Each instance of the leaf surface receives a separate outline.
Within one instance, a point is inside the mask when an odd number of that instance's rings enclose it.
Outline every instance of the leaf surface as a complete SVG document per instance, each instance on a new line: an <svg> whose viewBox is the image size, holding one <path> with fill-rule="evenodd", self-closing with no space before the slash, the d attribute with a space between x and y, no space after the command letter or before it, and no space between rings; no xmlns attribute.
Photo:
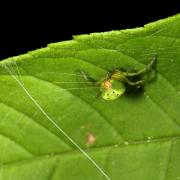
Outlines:
<svg viewBox="0 0 180 180"><path fill-rule="evenodd" d="M89 154L112 180L141 180L169 180L180 179L180 59L180 14L172 17L149 24L142 28L131 29L86 35L75 36L74 40L51 44L44 48L19 56L0 61L0 164L0 180L44 180L75 179L79 180L106 179L98 170L43 114L14 79L12 75L20 80L31 95L52 120L60 127L85 151ZM93 78L99 80L106 76L108 71L117 68L121 68L128 71L141 69L148 64L156 53L158 57L156 66L157 72L155 79L146 83L141 93L126 94L114 101L107 101L96 97L97 89L89 86L77 72L82 69ZM8 73L7 67L12 73ZM91 143L90 137L94 138Z"/></svg>

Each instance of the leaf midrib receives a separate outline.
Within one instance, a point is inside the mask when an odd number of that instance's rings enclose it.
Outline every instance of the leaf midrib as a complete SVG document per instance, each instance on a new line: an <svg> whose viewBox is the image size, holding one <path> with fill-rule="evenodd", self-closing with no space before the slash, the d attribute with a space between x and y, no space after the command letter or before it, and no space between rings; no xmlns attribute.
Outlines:
<svg viewBox="0 0 180 180"><path fill-rule="evenodd" d="M129 146L147 145L149 145L157 143L164 143L171 142L171 144L174 140L175 142L180 141L180 135L178 136L171 136L163 137L155 139L147 140L149 139L144 140L140 140L129 142L128 141L128 145L125 143L118 144L114 145L108 145L96 147L90 148L92 149L86 148L84 148L84 151L88 151L87 150L91 153L97 152L101 152L102 154L102 150L111 149L123 148ZM8 162L8 163L1 164L0 169L4 168L5 167L20 165L26 163L38 160L46 159L50 159L55 158L61 156L68 156L73 154L74 155L83 155L80 151L73 149L75 150L63 152L61 153L57 153L52 155L52 153L50 154L45 154L40 156L36 156L28 158L25 159L12 162Z"/></svg>

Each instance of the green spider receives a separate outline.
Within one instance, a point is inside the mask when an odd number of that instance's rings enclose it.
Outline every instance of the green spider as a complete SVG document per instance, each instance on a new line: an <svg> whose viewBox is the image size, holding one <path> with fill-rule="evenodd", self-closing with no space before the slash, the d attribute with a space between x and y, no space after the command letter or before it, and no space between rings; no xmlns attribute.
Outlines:
<svg viewBox="0 0 180 180"><path fill-rule="evenodd" d="M126 92L126 84L130 86L134 86L136 87L141 86L144 82L144 80L139 80L134 82L129 79L129 78L133 77L138 76L151 70L152 68L155 64L156 60L156 55L152 60L146 67L142 69L137 72L126 72L118 69L111 71L108 72L105 78L99 81L96 81L92 78L88 76L85 72L81 71L81 75L82 74L84 79L90 82L90 84L99 88L99 92L98 94L105 100L113 100L117 99Z"/></svg>

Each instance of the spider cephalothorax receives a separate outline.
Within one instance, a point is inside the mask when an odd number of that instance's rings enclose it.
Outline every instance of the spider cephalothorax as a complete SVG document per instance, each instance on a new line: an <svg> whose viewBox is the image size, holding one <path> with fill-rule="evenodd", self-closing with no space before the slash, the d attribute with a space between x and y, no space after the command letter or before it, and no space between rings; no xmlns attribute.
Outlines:
<svg viewBox="0 0 180 180"><path fill-rule="evenodd" d="M90 82L91 82L92 85L99 87L100 90L98 94L100 94L101 97L106 100L114 100L118 98L123 94L124 94L126 90L126 86L124 85L128 84L130 86L135 86L137 87L142 85L144 81L145 80L141 80L135 81L136 82L130 80L130 78L141 75L142 74L150 70L154 66L156 59L156 57L154 57L154 58L146 67L142 69L137 72L128 72L120 70L117 69L107 73L107 75L103 80L97 81L89 77L83 72L82 73L84 78Z"/></svg>

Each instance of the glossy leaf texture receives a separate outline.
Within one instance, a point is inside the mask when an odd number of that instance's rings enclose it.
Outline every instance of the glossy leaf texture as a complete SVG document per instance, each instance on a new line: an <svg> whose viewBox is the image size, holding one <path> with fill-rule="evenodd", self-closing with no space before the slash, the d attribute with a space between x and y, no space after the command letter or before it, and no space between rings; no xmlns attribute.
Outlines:
<svg viewBox="0 0 180 180"><path fill-rule="evenodd" d="M26 54L6 59L0 62L0 180L57 180L61 179L72 180L79 180L106 179L100 171L48 120L13 77L18 79L53 121L67 133L83 150L89 154L112 180L171 180L180 179L180 14L169 18L148 24L141 28L123 30L75 36L73 40L48 45L48 47L33 51ZM157 55L156 72L156 77L145 83L144 89L140 92L125 93L119 100L106 101L96 96L98 90L90 86L80 75L78 71L83 70L96 80L103 79L109 70L120 68L129 71L143 69L155 55Z"/></svg>

